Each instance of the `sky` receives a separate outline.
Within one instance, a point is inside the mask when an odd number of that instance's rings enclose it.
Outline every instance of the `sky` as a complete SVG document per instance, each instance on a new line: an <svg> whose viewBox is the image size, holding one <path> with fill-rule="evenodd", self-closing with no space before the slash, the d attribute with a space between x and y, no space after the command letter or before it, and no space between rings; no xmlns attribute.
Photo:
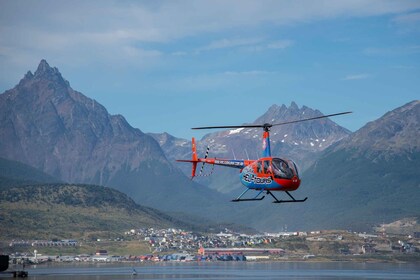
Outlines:
<svg viewBox="0 0 420 280"><path fill-rule="evenodd" d="M304 105L328 114L352 110L354 114L333 118L337 123L353 131L380 117L385 113L420 97L420 1L391 0L317 1L251 1L247 0L235 1L123 1L0 0L0 93L14 87L28 70L35 71L41 59L46 59L50 66L58 68L71 87L105 106L110 114L122 114L132 126L147 132L167 132L179 138L201 137L206 132L194 131L190 127L217 125L235 125L252 122L264 113L273 104L289 106L293 100L300 107Z"/></svg>

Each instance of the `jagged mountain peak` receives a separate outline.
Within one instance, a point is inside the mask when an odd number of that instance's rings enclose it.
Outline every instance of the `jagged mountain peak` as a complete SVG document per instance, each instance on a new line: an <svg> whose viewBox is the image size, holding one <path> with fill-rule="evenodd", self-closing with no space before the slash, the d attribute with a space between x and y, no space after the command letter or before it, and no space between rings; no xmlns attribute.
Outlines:
<svg viewBox="0 0 420 280"><path fill-rule="evenodd" d="M51 67L45 59L42 59L39 64L35 73L35 75L53 74L58 73L59 73L58 69L55 67Z"/></svg>
<svg viewBox="0 0 420 280"><path fill-rule="evenodd" d="M318 151L323 150L332 144L348 136L350 131L338 125L330 119L320 119L320 120L304 122L290 125L275 126L271 128L271 135L272 147L275 151L278 144L277 150L287 146L300 147L308 151ZM307 118L315 117L323 115L319 110L312 109L306 106L299 107L295 102L291 102L290 106L283 105L273 105L262 115L253 122L253 124L275 123L279 123ZM241 128L239 129L234 129L208 134L202 140L212 143L221 143L217 149L221 151L225 150L227 139L231 138L247 140L260 141L262 130L258 128ZM243 145L238 146L243 148Z"/></svg>
<svg viewBox="0 0 420 280"><path fill-rule="evenodd" d="M298 105L293 101L292 100L290 107L292 109L299 109Z"/></svg>
<svg viewBox="0 0 420 280"><path fill-rule="evenodd" d="M42 59L33 75L31 71L28 71L24 77L19 84L20 87L30 86L34 82L39 82L41 81L45 83L53 83L57 87L66 88L70 87L69 82L63 78L59 70L55 67L51 67L45 59Z"/></svg>
<svg viewBox="0 0 420 280"><path fill-rule="evenodd" d="M322 113L318 110L310 108L304 105L300 109L298 104L292 101L289 107L284 104L280 105L273 104L264 114L254 121L254 124L269 123L279 123L281 122L295 120L303 118L313 117L322 115Z"/></svg>
<svg viewBox="0 0 420 280"><path fill-rule="evenodd" d="M110 177L122 166L127 166L131 169L137 169L142 162L152 157L163 160L164 156L157 143L138 129L131 127L122 115L110 115L101 104L72 89L62 77L57 67L50 67L46 60L41 60L34 75L29 71L17 86L0 95L0 128L3 141L0 146L0 155L8 159L16 160L38 168L49 174L69 182L82 182L106 184L110 180L103 173Z"/></svg>

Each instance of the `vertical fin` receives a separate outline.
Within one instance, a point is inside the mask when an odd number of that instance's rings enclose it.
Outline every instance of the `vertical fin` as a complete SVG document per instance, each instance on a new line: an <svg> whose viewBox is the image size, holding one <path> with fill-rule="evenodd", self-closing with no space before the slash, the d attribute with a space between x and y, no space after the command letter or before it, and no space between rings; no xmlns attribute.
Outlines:
<svg viewBox="0 0 420 280"><path fill-rule="evenodd" d="M193 136L192 141L192 161L193 159L192 166L192 173L191 178L192 180L195 176L198 160L197 151L196 146L195 139Z"/></svg>

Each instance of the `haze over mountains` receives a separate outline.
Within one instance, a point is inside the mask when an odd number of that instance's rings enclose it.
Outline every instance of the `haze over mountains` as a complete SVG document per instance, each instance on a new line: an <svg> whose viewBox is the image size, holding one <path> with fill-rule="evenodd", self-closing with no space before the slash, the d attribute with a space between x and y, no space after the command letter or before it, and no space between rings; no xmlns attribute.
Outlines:
<svg viewBox="0 0 420 280"><path fill-rule="evenodd" d="M109 114L103 106L73 89L56 68L51 67L43 59L34 74L29 71L16 87L0 95L0 157L27 164L65 182L105 185L124 192L138 203L166 211L183 212L214 219L218 222L236 222L260 229L279 230L286 225L291 229L354 228L367 230L374 224L404 217L419 216L420 182L418 174L419 158L419 101L411 102L386 114L382 118L370 123L353 133L327 119L277 127L271 130L272 154L294 159L301 168L302 186L293 194L297 198L309 196L308 202L289 205L275 205L266 200L256 203L229 203L233 195L238 195L240 184L237 170L216 168L214 175L199 181L202 185L188 179L191 168L189 164L175 166L174 158L191 158L191 142L166 134L145 134L141 130L131 127L122 116ZM261 131L255 128L219 131L206 135L199 143L200 155L204 155L206 146L210 144L210 157L259 158L261 151ZM274 123L321 115L319 111L292 103L289 107L274 105L254 123Z"/></svg>

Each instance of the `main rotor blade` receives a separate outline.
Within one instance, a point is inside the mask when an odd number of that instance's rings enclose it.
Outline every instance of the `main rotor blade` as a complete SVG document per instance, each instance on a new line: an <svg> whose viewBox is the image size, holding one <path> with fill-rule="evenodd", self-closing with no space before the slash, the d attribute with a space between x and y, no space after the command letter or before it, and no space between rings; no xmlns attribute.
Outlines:
<svg viewBox="0 0 420 280"><path fill-rule="evenodd" d="M265 123L267 124L257 124L245 125L225 126L215 126L199 127L191 128L195 130L204 129L223 129L227 128L227 129L248 128L269 128L273 126L277 126L282 125L289 124L306 121L324 118L341 115L352 113L353 112L347 111L349 112L344 112L326 115L315 117L297 120L279 123L273 124Z"/></svg>
<svg viewBox="0 0 420 280"><path fill-rule="evenodd" d="M344 112L338 113L327 115L326 115L315 117L303 119L292 121L285 122L273 124L270 126L276 126L288 124L300 122L312 120L324 118L335 116L347 114L353 113L350 111L348 112Z"/></svg>
<svg viewBox="0 0 420 280"><path fill-rule="evenodd" d="M264 125L239 125L235 126L216 126L200 127L190 128L195 130L204 129L215 129L232 128L257 128L264 127Z"/></svg>

